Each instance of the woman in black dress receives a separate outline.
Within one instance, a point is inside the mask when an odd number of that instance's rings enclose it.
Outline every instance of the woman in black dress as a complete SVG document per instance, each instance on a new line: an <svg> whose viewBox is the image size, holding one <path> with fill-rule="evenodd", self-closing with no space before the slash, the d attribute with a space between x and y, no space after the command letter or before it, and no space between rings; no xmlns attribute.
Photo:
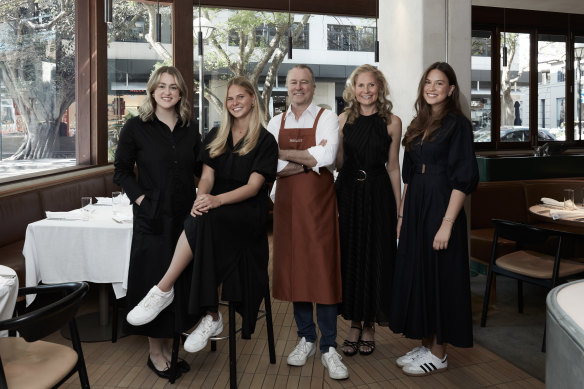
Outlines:
<svg viewBox="0 0 584 389"><path fill-rule="evenodd" d="M188 90L182 76L176 68L165 66L154 71L147 84L147 97L139 109L140 115L128 120L121 131L115 159L114 181L123 188L133 203L134 219L127 294L128 305L137 304L151 286L163 275L170 263L185 218L189 212L195 197L195 175L199 177L201 167L197 160L201 144L197 125L191 121L191 109L187 98ZM150 350L147 365L160 376L166 377L171 354L172 335L176 331L191 328L193 321L177 322L171 308L162 313L158 318L147 326L127 328L129 332L148 336ZM181 361L179 368L183 371L188 370L187 362ZM138 172L138 177L133 173L136 165Z"/></svg>
<svg viewBox="0 0 584 389"><path fill-rule="evenodd" d="M387 82L381 71L370 65L364 65L357 68L352 74L343 96L348 105L344 112L339 116L340 142L336 163L339 174L335 184L338 197L342 280L342 304L341 313L346 320L351 320L351 328L342 348L345 355L351 356L359 352L363 355L371 354L375 347L373 322L387 325L390 310L393 267L396 250L396 227L401 185L399 163L399 151L401 136L401 119L391 113L392 104L386 97L389 92Z"/></svg>
<svg viewBox="0 0 584 389"><path fill-rule="evenodd" d="M267 236L268 208L268 183L275 179L278 153L278 147L274 138L262 125L257 96L251 83L244 76L229 80L221 126L207 134L202 154L203 170L190 216L185 223L185 230L179 238L170 267L164 276L128 315L128 321L140 325L150 321L173 300L173 285L192 260L192 271L186 271L191 280L189 300L189 313L204 317L183 345L186 351L195 352L204 348L209 338L219 334L223 328L221 314L217 311L218 299L217 287L222 283L222 299L236 303L236 308L242 314L243 324L242 338L249 338L255 327L258 309L268 284L267 268L269 255Z"/></svg>
<svg viewBox="0 0 584 389"><path fill-rule="evenodd" d="M473 149L473 136L471 123L461 112L456 76L451 66L443 62L436 62L426 70L420 82L416 104L416 115L408 128L403 141L406 151L404 157L402 174L404 185L400 213L403 217L398 224L399 244L396 261L390 327L394 332L403 333L407 338L422 339L422 344L397 360L404 373L415 376L425 375L445 370L447 366L446 343L459 347L473 347L466 217L463 208L466 196L474 190L478 182L478 168Z"/></svg>

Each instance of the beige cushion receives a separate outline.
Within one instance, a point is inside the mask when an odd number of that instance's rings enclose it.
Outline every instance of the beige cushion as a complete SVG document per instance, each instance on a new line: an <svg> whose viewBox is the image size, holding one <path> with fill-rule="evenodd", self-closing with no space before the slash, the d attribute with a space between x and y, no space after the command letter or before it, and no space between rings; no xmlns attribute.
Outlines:
<svg viewBox="0 0 584 389"><path fill-rule="evenodd" d="M504 255L496 260L496 264L502 268L516 273L535 278L544 279L548 279L552 278L554 260L553 256L530 250L521 250ZM560 263L559 273L559 277L564 277L582 272L584 272L584 263L577 262L563 259Z"/></svg>
<svg viewBox="0 0 584 389"><path fill-rule="evenodd" d="M27 342L22 338L9 337L0 339L0 353L9 389L33 389L50 388L55 385L73 369L77 362L78 357L76 352L72 348L62 345L43 341Z"/></svg>

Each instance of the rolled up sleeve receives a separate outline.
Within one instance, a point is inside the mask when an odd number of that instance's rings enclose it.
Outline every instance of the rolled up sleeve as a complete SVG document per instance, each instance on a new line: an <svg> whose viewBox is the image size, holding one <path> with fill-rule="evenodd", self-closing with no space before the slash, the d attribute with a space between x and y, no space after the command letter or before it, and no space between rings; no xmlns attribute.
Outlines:
<svg viewBox="0 0 584 389"><path fill-rule="evenodd" d="M316 141L317 145L309 148L307 150L318 163L312 168L314 172L319 172L320 167L329 167L334 164L339 144L338 132L339 124L337 116L331 110L326 110L322 115L319 121L316 132ZM328 142L323 146L318 144L324 139Z"/></svg>

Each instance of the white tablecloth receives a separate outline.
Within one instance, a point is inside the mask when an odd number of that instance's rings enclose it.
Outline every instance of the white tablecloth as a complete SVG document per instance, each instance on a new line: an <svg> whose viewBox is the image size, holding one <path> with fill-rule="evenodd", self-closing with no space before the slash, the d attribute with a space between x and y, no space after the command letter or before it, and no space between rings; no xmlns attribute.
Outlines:
<svg viewBox="0 0 584 389"><path fill-rule="evenodd" d="M13 315L13 314L19 287L18 282L18 278L14 270L6 266L0 265L0 320L10 319ZM8 331L0 331L0 337L5 337L8 335Z"/></svg>
<svg viewBox="0 0 584 389"><path fill-rule="evenodd" d="M127 279L132 237L132 223L118 223L113 220L112 207L95 205L89 221L75 220L59 220L45 219L29 224L27 228L23 251L26 267L26 286L34 286L41 282L48 284L75 281L87 281L97 283L112 283L117 298L125 297L127 286ZM123 214L131 213L131 206L123 208ZM34 299L27 296L27 305Z"/></svg>

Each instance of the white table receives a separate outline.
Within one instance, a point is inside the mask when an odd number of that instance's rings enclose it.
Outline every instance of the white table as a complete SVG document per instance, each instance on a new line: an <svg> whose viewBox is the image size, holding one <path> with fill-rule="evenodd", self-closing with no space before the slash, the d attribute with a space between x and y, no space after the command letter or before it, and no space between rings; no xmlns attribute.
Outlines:
<svg viewBox="0 0 584 389"><path fill-rule="evenodd" d="M14 270L6 266L0 265L0 320L10 319L13 315L17 297L19 285L18 284L18 278ZM8 335L8 331L0 331L0 337L4 337Z"/></svg>
<svg viewBox="0 0 584 389"><path fill-rule="evenodd" d="M93 205L90 221L45 219L29 224L27 228L23 252L26 268L26 286L35 286L40 282L48 284L77 281L87 281L106 285L111 283L117 299L126 295L127 280L132 237L132 222L118 223L112 219L113 214L112 207L107 205ZM106 325L108 321L107 287L100 289L100 325ZM125 206L121 213L131 215L131 206ZM27 298L27 305L33 301L34 296Z"/></svg>

